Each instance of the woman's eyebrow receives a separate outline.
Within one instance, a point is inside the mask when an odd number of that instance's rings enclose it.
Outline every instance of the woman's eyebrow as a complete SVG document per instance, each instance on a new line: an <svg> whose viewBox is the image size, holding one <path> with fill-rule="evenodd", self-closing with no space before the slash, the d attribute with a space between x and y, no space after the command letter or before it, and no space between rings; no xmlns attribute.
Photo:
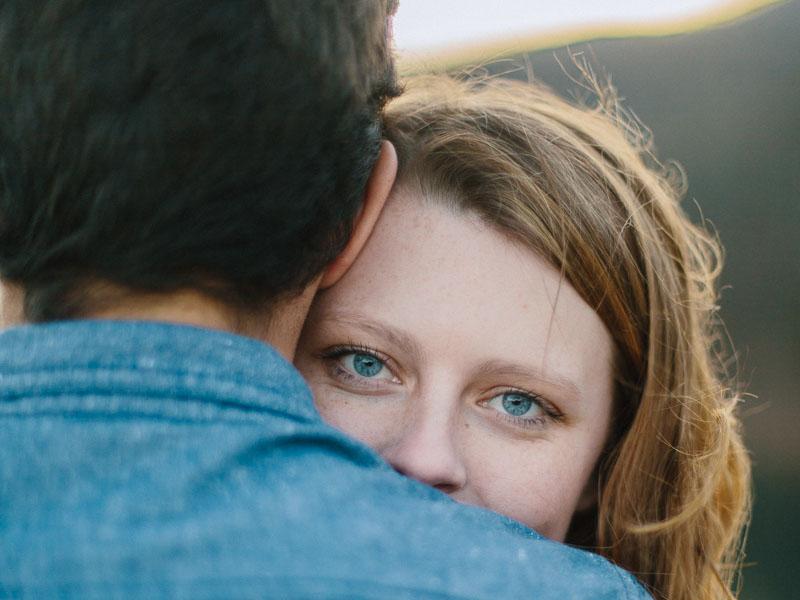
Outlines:
<svg viewBox="0 0 800 600"><path fill-rule="evenodd" d="M533 380L552 386L577 401L581 401L582 395L580 388L573 379L565 375L555 373L550 370L546 371L532 365L522 365L517 363L501 360L488 360L480 364L477 371L480 375L489 376L499 376Z"/></svg>
<svg viewBox="0 0 800 600"><path fill-rule="evenodd" d="M417 357L421 356L421 352L419 346L413 338L401 330L386 323L351 314L332 311L326 312L322 315L324 319L340 323L363 330L387 340L407 354Z"/></svg>

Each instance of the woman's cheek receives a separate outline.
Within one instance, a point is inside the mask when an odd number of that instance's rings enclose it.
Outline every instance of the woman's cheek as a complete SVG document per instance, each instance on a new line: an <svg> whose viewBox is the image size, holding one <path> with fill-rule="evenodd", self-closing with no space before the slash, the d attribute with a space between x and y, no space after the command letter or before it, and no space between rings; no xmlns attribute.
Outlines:
<svg viewBox="0 0 800 600"><path fill-rule="evenodd" d="M385 407L380 406L380 402L373 401L367 398L355 397L351 394L338 390L329 385L312 385L316 407L322 417L328 424L376 449L380 447L384 438L389 437L394 420Z"/></svg>

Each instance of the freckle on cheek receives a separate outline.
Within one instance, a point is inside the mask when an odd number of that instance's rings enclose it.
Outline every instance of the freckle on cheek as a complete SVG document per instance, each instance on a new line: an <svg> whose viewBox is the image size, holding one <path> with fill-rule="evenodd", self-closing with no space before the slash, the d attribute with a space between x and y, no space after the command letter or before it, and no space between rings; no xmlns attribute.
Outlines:
<svg viewBox="0 0 800 600"><path fill-rule="evenodd" d="M465 429L469 429L470 426L469 423L465 423L464 425Z"/></svg>

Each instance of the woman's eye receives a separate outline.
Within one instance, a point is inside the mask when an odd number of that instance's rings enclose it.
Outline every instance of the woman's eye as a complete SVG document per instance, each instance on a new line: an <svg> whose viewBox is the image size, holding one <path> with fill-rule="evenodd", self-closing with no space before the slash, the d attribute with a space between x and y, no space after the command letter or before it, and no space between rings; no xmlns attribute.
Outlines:
<svg viewBox="0 0 800 600"><path fill-rule="evenodd" d="M375 379L380 379L393 380L395 377L386 365L384 361L370 354L359 352L352 352L339 355L338 360L343 367L361 377Z"/></svg>
<svg viewBox="0 0 800 600"><path fill-rule="evenodd" d="M490 399L486 404L488 407L511 416L526 419L534 419L547 415L537 397L515 392L508 392L498 395Z"/></svg>

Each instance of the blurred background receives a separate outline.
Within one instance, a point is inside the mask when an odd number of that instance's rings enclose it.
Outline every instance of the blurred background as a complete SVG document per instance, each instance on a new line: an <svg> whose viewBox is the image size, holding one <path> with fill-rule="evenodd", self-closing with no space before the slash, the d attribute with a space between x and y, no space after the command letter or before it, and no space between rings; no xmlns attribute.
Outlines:
<svg viewBox="0 0 800 600"><path fill-rule="evenodd" d="M800 596L800 326L800 0L776 2L707 2L698 8L680 0L659 8L656 2L641 2L616 9L610 0L583 8L577 0L467 2L401 0L395 30L402 70L413 72L481 65L489 72L527 79L530 74L568 97L581 91L568 74L577 74L569 55L583 52L598 73L609 76L626 104L653 132L656 150L662 161L675 159L684 167L689 184L683 207L696 219L703 217L718 234L727 250L722 282L721 313L736 352L734 369L746 394L742 409L746 438L754 462L755 500L741 596L744 600L790 600Z"/></svg>

